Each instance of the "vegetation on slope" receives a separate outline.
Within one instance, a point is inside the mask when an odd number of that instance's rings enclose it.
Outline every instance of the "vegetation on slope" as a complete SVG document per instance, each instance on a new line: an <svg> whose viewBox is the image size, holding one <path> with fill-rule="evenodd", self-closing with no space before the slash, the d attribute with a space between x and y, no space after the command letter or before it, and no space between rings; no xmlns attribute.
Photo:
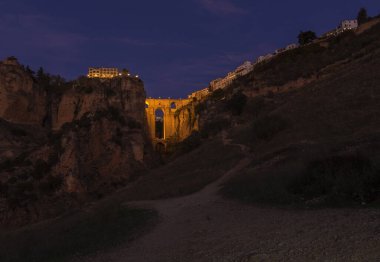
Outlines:
<svg viewBox="0 0 380 262"><path fill-rule="evenodd" d="M247 92L258 86L281 85L300 77L304 77L319 70L319 78L313 82L305 85L301 89L258 97L253 97L249 99L242 115L232 121L238 124L230 133L234 141L250 146L255 156L249 169L225 184L222 193L226 196L260 204L294 204L302 206L332 206L375 204L380 202L380 122L378 117L380 113L380 105L377 101L380 97L380 78L378 73L380 69L379 24L357 36L352 33L348 33L330 41L330 47L326 48L311 45L282 55L268 63L259 67L257 71L246 78L236 82L234 87Z"/></svg>
<svg viewBox="0 0 380 262"><path fill-rule="evenodd" d="M220 141L216 140L204 143L203 145L189 153L183 155L163 166L149 172L130 187L126 188L126 199L131 200L146 200L176 197L187 195L199 191L208 184L216 180L237 163L240 159L242 155L238 147L234 146L224 145Z"/></svg>
<svg viewBox="0 0 380 262"><path fill-rule="evenodd" d="M270 61L258 64L253 72L245 78L239 79L236 84L241 83L246 86L252 86L252 88L257 88L277 86L281 86L294 80L301 78L308 78L314 76L318 77L322 69L340 61L344 61L348 62L352 60L358 59L373 52L378 49L380 42L378 35L380 28L380 23L359 35L352 31L348 31L336 37L319 42L303 46L280 54Z"/></svg>
<svg viewBox="0 0 380 262"><path fill-rule="evenodd" d="M94 253L100 250L105 250L126 242L131 240L154 225L157 218L156 212L148 210L131 209L109 200L99 207L89 210L72 214L58 219L38 224L14 231L3 232L0 236L0 260L4 262L22 262L26 261L35 262L40 262L67 261L68 259Z"/></svg>

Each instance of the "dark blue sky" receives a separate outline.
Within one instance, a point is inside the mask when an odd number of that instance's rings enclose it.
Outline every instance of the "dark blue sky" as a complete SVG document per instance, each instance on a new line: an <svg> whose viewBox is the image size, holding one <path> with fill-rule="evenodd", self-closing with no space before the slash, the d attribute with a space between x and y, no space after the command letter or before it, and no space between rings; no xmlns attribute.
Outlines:
<svg viewBox="0 0 380 262"><path fill-rule="evenodd" d="M336 27L340 19L355 18L360 7L366 7L370 16L380 14L380 0L322 0L316 1L294 0L155 0L91 0L67 0L63 1L43 0L0 0L0 59L12 55L17 56L21 62L35 69L42 66L51 73L60 74L69 80L85 74L89 66L105 66L127 68L132 72L140 75L144 82L149 97L184 97L192 91L206 87L211 80L225 74L246 60L250 60L296 41L296 37L300 30L314 30L319 34Z"/></svg>

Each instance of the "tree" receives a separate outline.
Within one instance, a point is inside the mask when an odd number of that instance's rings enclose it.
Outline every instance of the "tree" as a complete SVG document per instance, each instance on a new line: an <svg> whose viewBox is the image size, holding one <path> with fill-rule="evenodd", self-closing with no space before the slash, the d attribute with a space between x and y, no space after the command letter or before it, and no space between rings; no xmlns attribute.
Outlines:
<svg viewBox="0 0 380 262"><path fill-rule="evenodd" d="M304 32L302 30L298 36L298 41L300 45L304 45L310 43L315 39L317 38L316 33L312 31L308 31Z"/></svg>
<svg viewBox="0 0 380 262"><path fill-rule="evenodd" d="M368 15L367 14L367 10L365 8L361 8L359 12L357 18L359 26L360 25L368 21L369 19Z"/></svg>
<svg viewBox="0 0 380 262"><path fill-rule="evenodd" d="M35 72L28 66L26 66L25 70L29 75L34 76Z"/></svg>
<svg viewBox="0 0 380 262"><path fill-rule="evenodd" d="M37 72L36 75L37 82L40 88L42 88L44 90L48 90L50 83L50 75L44 72L44 69L41 67L40 67Z"/></svg>
<svg viewBox="0 0 380 262"><path fill-rule="evenodd" d="M45 78L45 73L43 68L41 67L40 67L37 72L37 75L36 76L38 80L41 80Z"/></svg>

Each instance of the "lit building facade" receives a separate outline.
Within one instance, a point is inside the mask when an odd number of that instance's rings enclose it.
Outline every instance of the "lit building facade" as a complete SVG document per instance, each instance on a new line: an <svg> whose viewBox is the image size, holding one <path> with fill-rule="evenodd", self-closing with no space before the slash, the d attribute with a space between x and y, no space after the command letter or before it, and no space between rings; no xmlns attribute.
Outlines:
<svg viewBox="0 0 380 262"><path fill-rule="evenodd" d="M358 21L356 20L345 20L341 22L338 28L342 30L349 30L356 29L358 26Z"/></svg>
<svg viewBox="0 0 380 262"><path fill-rule="evenodd" d="M121 75L121 74L118 69L119 68L89 68L88 77L91 78L113 78Z"/></svg>
<svg viewBox="0 0 380 262"><path fill-rule="evenodd" d="M251 62L247 61L240 66L235 70L233 72L229 72L226 77L222 78L217 78L219 79L214 80L210 83L210 87L211 91L213 91L219 89L223 89L232 84L233 81L237 78L245 75L252 71L254 66Z"/></svg>

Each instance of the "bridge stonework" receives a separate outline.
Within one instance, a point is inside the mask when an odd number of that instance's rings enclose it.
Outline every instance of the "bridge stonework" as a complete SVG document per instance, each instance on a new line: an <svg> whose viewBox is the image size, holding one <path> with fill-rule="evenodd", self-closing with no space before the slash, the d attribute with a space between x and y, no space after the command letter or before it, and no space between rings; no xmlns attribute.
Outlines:
<svg viewBox="0 0 380 262"><path fill-rule="evenodd" d="M198 125L194 121L193 125L184 125L184 123L188 123L191 119L196 117L194 114L194 110L187 108L187 110L183 110L194 100L190 99L158 99L150 98L146 100L146 108L145 108L148 127L148 132L150 136L152 142L155 147L159 144L165 147L169 141L180 141L184 139L191 134L192 131L198 129ZM156 110L162 110L163 114L163 137L159 139L156 135Z"/></svg>

